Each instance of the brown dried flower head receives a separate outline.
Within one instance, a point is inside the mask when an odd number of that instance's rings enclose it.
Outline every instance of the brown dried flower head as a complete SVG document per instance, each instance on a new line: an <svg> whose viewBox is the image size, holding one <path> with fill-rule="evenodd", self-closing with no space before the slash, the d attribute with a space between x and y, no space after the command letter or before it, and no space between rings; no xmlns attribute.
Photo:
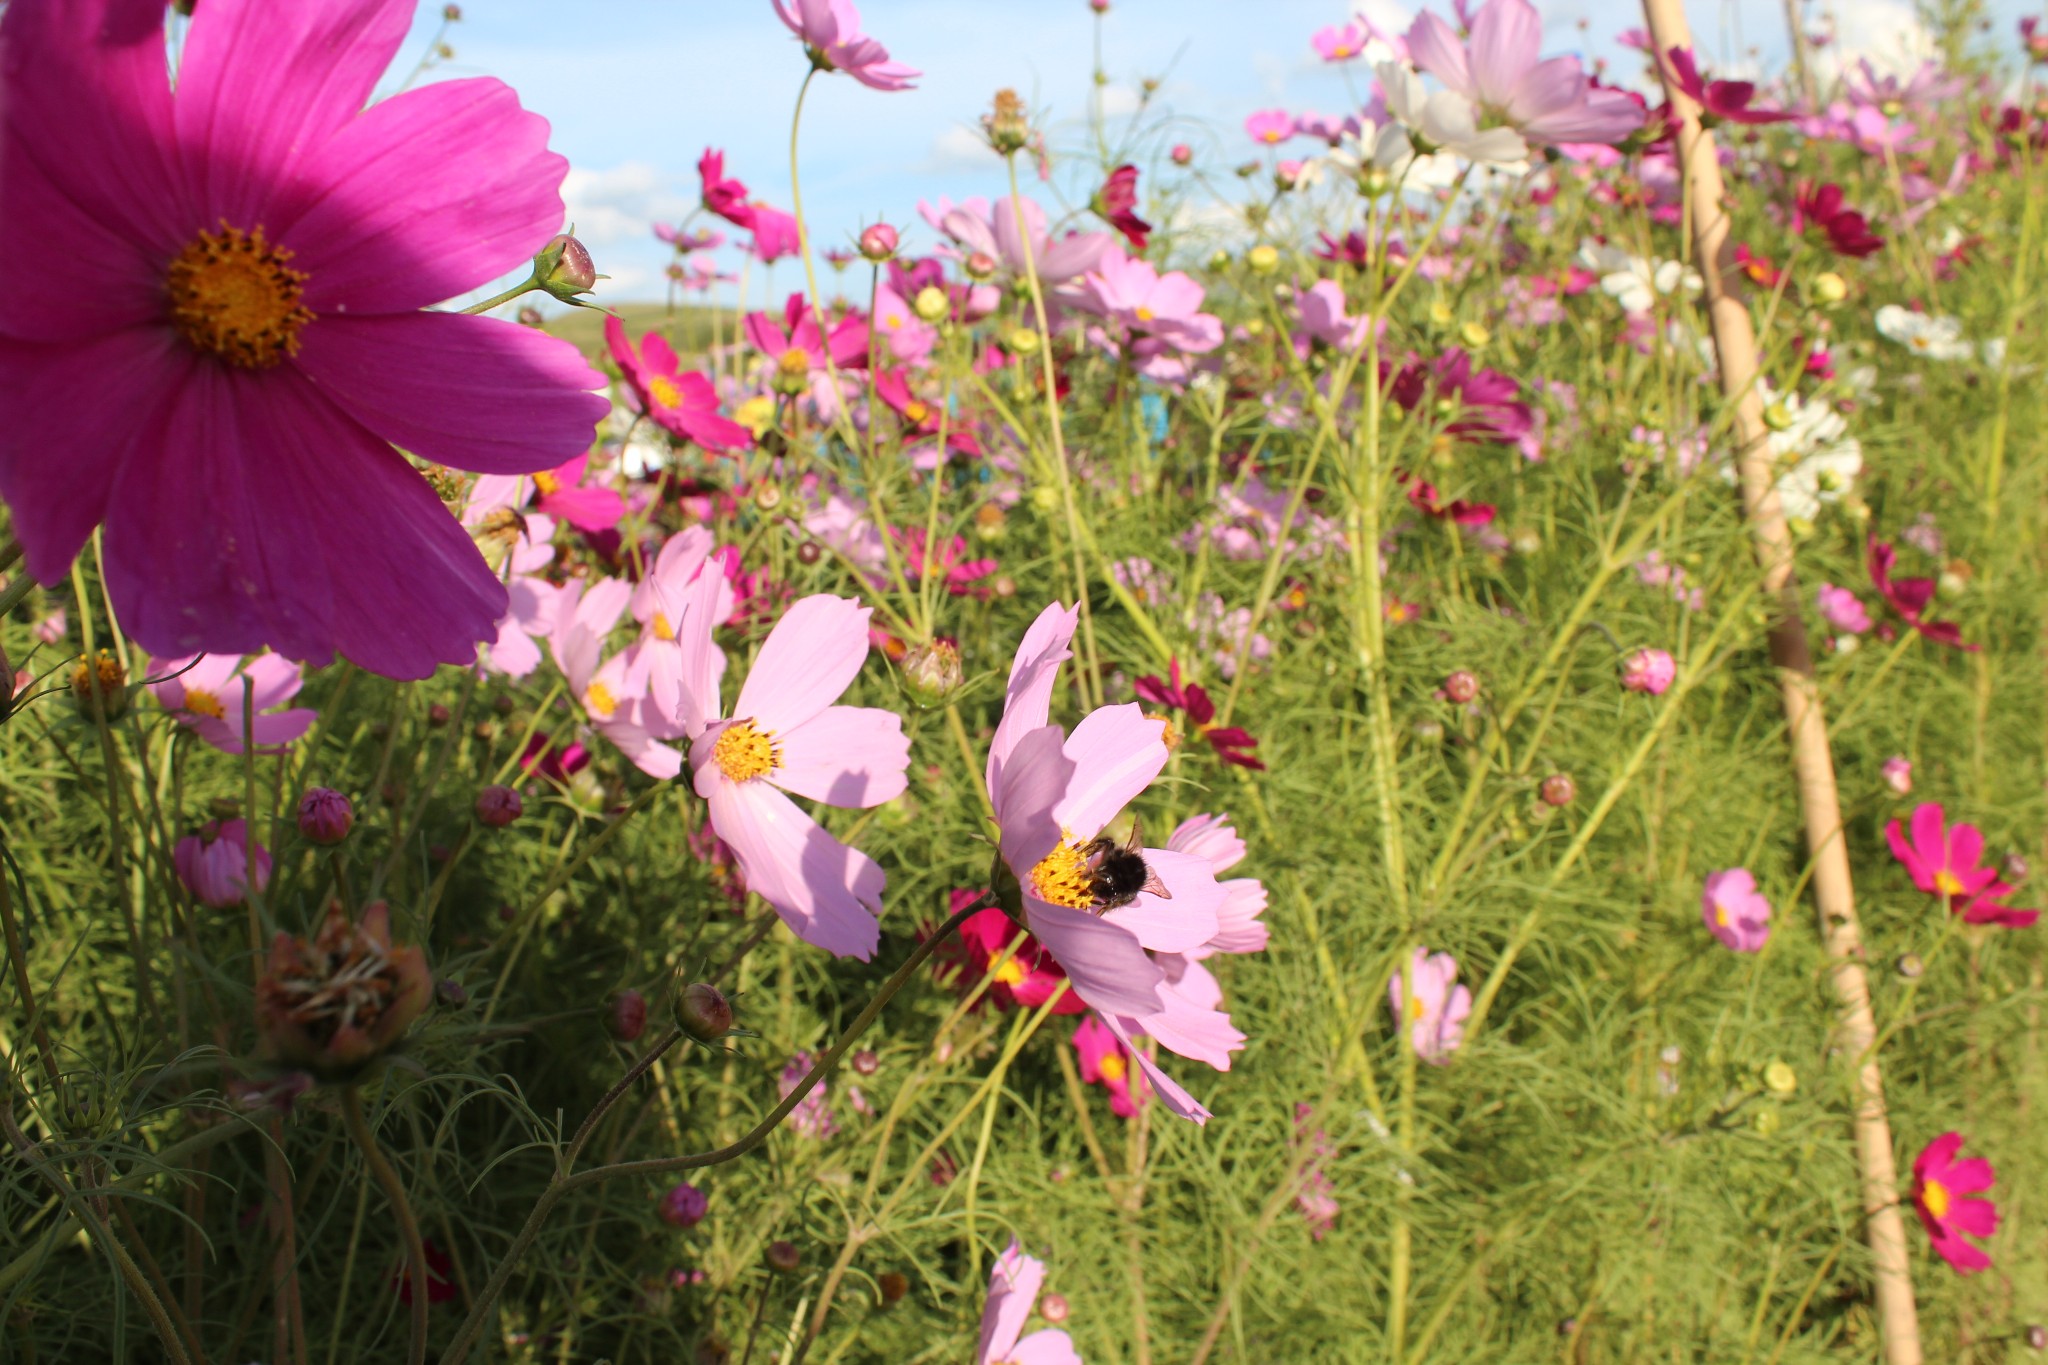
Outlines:
<svg viewBox="0 0 2048 1365"><path fill-rule="evenodd" d="M375 901L353 923L337 904L310 941L280 932L274 939L258 993L258 1021L271 1052L282 1062L301 1067L326 1081L350 1080L396 1044L431 1001L432 984L423 952L418 946L393 944L387 904Z"/></svg>

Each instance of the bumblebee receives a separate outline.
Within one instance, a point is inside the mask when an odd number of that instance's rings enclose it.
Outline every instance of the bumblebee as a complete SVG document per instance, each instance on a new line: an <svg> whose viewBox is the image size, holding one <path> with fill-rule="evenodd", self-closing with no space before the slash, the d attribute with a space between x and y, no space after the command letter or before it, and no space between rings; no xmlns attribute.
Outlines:
<svg viewBox="0 0 2048 1365"><path fill-rule="evenodd" d="M1089 888L1095 912L1100 913L1133 903L1140 894L1149 894L1162 899L1171 899L1171 894L1156 872L1143 859L1140 827L1135 819L1128 839L1120 846L1107 837L1098 837L1084 847L1090 877Z"/></svg>

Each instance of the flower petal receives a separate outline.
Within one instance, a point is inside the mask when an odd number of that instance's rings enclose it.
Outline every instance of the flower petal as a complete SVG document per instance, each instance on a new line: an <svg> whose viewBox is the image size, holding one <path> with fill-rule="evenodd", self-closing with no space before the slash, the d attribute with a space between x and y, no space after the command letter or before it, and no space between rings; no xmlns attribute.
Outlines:
<svg viewBox="0 0 2048 1365"><path fill-rule="evenodd" d="M1162 971L1143 949L1135 934L1091 913L1046 903L1026 894L1023 903L1029 929L1067 973L1077 994L1100 1013L1145 1016L1159 1012Z"/></svg>
<svg viewBox="0 0 2048 1365"><path fill-rule="evenodd" d="M1212 1114L1154 1063L1144 1051L1134 1046L1125 1028L1117 1018L1105 1014L1104 1023L1125 1045L1166 1107L1178 1116L1204 1125Z"/></svg>
<svg viewBox="0 0 2048 1365"><path fill-rule="evenodd" d="M1155 952L1182 953L1198 949L1215 937L1219 927L1218 912L1225 898L1208 862L1200 857L1166 850L1146 848L1142 855L1148 868L1157 875L1170 894L1166 898L1141 891L1131 904L1104 913L1104 918L1134 932L1146 948Z"/></svg>
<svg viewBox="0 0 2048 1365"><path fill-rule="evenodd" d="M735 718L752 719L761 730L785 735L831 706L848 689L864 663L869 649L868 622L872 612L855 599L815 593L794 603L770 632L741 689L732 713Z"/></svg>
<svg viewBox="0 0 2048 1365"><path fill-rule="evenodd" d="M1046 725L1024 736L1015 744L990 797L999 829L1002 856L1020 881L1061 842L1061 827L1055 812L1075 774L1074 762L1064 754L1064 735L1058 727Z"/></svg>
<svg viewBox="0 0 2048 1365"><path fill-rule="evenodd" d="M779 734L783 761L769 779L784 790L838 807L867 808L892 799L904 792L910 747L899 715L883 709L832 706L793 729Z"/></svg>
<svg viewBox="0 0 2048 1365"><path fill-rule="evenodd" d="M1050 702L1059 663L1072 657L1069 646L1078 621L1079 605L1067 609L1055 601L1040 612L1018 646L1009 677L1003 714L990 744L985 773L986 786L992 798L999 788L1001 768L1023 736L1048 724Z"/></svg>
<svg viewBox="0 0 2048 1365"><path fill-rule="evenodd" d="M1170 756L1164 741L1166 721L1146 716L1136 702L1099 708L1083 719L1066 741L1065 752L1076 764L1076 776L1056 814L1062 824L1076 839L1091 839L1155 780Z"/></svg>
<svg viewBox="0 0 2048 1365"><path fill-rule="evenodd" d="M1007 1357L1005 1365L1083 1365L1082 1358L1075 1349L1070 1336L1062 1330L1047 1328L1030 1334L1017 1341Z"/></svg>
<svg viewBox="0 0 2048 1365"><path fill-rule="evenodd" d="M976 1358L977 1362L1008 1362L1014 1358L1014 1348L1029 1317L1043 1283L1045 1270L1043 1262L1022 1253L1014 1239L992 1268L988 1295L981 1324L979 1347Z"/></svg>
<svg viewBox="0 0 2048 1365"><path fill-rule="evenodd" d="M771 904L800 939L839 956L868 961L879 942L878 914L886 880L883 870L868 856L846 846L816 823L781 792L763 782L734 783L724 778L712 762L697 768L696 790L707 800L711 822L719 837L731 847L749 888Z"/></svg>

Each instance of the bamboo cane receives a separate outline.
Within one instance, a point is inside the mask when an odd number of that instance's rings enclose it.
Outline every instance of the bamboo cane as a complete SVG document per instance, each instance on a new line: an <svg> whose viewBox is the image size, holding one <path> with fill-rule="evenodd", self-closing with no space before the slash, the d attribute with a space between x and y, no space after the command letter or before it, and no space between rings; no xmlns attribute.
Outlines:
<svg viewBox="0 0 2048 1365"><path fill-rule="evenodd" d="M1875 1296L1888 1365L1920 1365L1922 1354L1881 1071L1873 1044L1876 1034L1832 757L1800 608L1792 540L1776 491L1760 392L1755 337L1748 311L1738 294L1723 183L1711 131L1701 126L1699 106L1669 84L1665 87L1679 124L1677 139L1695 248L1725 396L1734 407L1741 491L1766 589L1777 598L1768 642L1778 674L1813 874L1812 881L1839 1014L1839 1047L1855 1070L1856 1102L1854 1126L1862 1178L1867 1240L1872 1254ZM1682 0L1642 0L1657 53L1692 44Z"/></svg>

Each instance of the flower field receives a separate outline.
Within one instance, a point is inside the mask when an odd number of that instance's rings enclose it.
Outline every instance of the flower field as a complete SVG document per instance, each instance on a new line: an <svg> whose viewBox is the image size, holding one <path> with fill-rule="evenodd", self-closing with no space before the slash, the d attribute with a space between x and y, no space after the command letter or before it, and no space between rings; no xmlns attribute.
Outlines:
<svg viewBox="0 0 2048 1365"><path fill-rule="evenodd" d="M2033 863L2048 865L2048 413L2042 398L2048 28L1930 6L1924 61L1856 60L1799 4L1782 71L1717 62L1678 0L1647 0L1617 62L1589 60L1527 0L1457 0L1396 26L1362 16L1298 35L1354 96L1334 115L1281 104L1196 132L1147 81L1130 110L1039 108L998 60L974 133L1006 194L945 184L857 225L805 217L807 102L821 86L884 102L920 85L918 31L886 0L757 3L759 84L790 128L790 164L746 164L706 125L686 218L641 224L668 255L667 279L632 295L568 221L555 131L502 80L448 70L455 5L420 58L411 0L6 0L0 7L0 219L18 245L0 332L0 1361L1113 1365L1299 1362L2008 1362L2048 1355L2043 929ZM1092 12L1098 90L1126 15L1137 0L1059 0Z"/></svg>

